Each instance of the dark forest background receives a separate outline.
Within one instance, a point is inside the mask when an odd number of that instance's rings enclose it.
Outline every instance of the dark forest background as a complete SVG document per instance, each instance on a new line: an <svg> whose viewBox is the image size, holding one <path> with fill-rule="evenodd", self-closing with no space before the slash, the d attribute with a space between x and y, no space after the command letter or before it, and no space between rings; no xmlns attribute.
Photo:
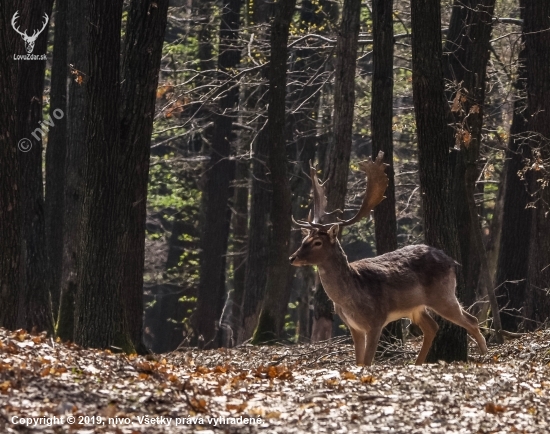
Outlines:
<svg viewBox="0 0 550 434"><path fill-rule="evenodd" d="M288 257L299 245L302 233L291 226L291 215L303 220L309 211L311 183L307 175L311 159L327 183L328 208L358 209L365 186L357 163L384 150L390 181L386 197L371 219L346 229L340 238L350 261L423 242L443 249L460 263L457 296L479 320L484 332L497 342L514 333L548 326L550 305L550 1L506 0L367 0L249 0L94 0L3 0L0 11L0 327L43 330L85 346L138 351L168 352L182 346L209 348L252 343L319 341L347 332L335 314L313 268L290 268ZM446 322L434 344L432 358L465 359L467 335ZM34 46L34 54L47 54L47 61L14 60L14 55L25 54L25 43L11 25L16 11L20 31L41 29L45 13L51 18ZM399 321L386 332L400 341L409 333ZM31 150L17 148L22 137L32 140ZM55 109L65 114L57 120Z"/></svg>

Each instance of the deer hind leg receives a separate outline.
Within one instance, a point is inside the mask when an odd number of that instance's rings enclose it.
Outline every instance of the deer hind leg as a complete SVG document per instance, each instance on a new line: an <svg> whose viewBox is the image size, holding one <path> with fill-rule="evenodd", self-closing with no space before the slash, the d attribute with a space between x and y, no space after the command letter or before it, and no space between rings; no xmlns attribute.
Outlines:
<svg viewBox="0 0 550 434"><path fill-rule="evenodd" d="M422 310L414 313L411 318L414 323L420 327L423 333L423 342L421 350L416 360L415 364L420 365L424 363L429 350L435 337L439 327L435 320L427 312L424 307Z"/></svg>
<svg viewBox="0 0 550 434"><path fill-rule="evenodd" d="M456 299L444 306L435 308L430 306L434 311L444 318L455 324L465 328L476 341L478 345L481 354L487 354L487 348L485 339L481 333L476 318L470 314L464 311L458 302Z"/></svg>
<svg viewBox="0 0 550 434"><path fill-rule="evenodd" d="M366 336L367 340L366 345L366 350L364 358L364 366L371 366L373 362L376 351L381 334L382 330L382 327L378 327L376 328L371 328Z"/></svg>
<svg viewBox="0 0 550 434"><path fill-rule="evenodd" d="M366 348L366 336L364 332L349 327L353 340L355 348L356 362L359 365L364 363L365 352Z"/></svg>

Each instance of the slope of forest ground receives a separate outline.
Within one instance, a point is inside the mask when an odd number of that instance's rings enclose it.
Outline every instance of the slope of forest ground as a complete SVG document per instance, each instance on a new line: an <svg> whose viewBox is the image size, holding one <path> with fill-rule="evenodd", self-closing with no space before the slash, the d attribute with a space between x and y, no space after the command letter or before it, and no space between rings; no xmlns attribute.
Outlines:
<svg viewBox="0 0 550 434"><path fill-rule="evenodd" d="M412 364L420 340L415 339L389 357L378 357L375 366L368 368L354 366L352 345L344 339L312 345L274 346L254 346L206 351L187 349L163 355L129 356L104 351L83 349L73 344L56 342L44 335L31 335L25 332L0 329L0 432L66 432L73 419L72 432L84 433L105 432L131 433L180 432L225 432L336 433L359 432L434 433L546 433L550 431L550 330L528 334L499 346L491 346L488 356L481 357L472 349L470 363L436 364L417 367ZM254 425L235 424L244 420Z"/></svg>

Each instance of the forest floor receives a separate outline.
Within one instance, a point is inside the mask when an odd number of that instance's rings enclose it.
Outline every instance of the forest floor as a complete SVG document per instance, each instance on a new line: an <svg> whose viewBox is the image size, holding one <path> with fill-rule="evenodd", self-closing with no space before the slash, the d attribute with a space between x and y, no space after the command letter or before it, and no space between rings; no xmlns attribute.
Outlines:
<svg viewBox="0 0 550 434"><path fill-rule="evenodd" d="M280 433L546 433L550 432L550 330L528 334L499 346L490 346L489 355L482 357L472 348L470 362L416 366L411 364L418 349L419 339L412 340L390 358L378 357L373 368L358 367L354 364L353 347L342 339L322 344L260 347L244 346L237 349L204 351L186 349L165 355L129 356L104 351L83 349L73 344L60 343L41 335L32 336L25 332L0 329L0 432L89 433L170 433L174 432L231 433L267 432Z"/></svg>

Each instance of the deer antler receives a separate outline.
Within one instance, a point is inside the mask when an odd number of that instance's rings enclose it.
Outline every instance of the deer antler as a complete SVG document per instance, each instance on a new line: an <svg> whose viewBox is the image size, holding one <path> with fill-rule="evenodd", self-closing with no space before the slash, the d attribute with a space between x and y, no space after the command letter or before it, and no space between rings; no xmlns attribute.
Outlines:
<svg viewBox="0 0 550 434"><path fill-rule="evenodd" d="M39 30L35 30L33 31L33 35L29 38L32 39L36 39L43 31L46 27L49 21L47 14L44 14L44 17L43 17L45 20L43 24L43 27Z"/></svg>
<svg viewBox="0 0 550 434"><path fill-rule="evenodd" d="M28 37L28 36L25 31L25 33L24 33L19 30L19 26L16 27L16 22L19 17L19 13L20 12L16 11L12 18L11 23L14 30L23 37Z"/></svg>
<svg viewBox="0 0 550 434"><path fill-rule="evenodd" d="M359 166L365 173L367 181L367 186L365 195L361 207L355 216L348 220L340 220L339 224L342 226L348 226L370 215L370 211L375 207L385 198L384 194L388 185L389 180L385 172L385 168L388 164L383 163L384 152L380 151L374 162L369 159L359 163Z"/></svg>
<svg viewBox="0 0 550 434"><path fill-rule="evenodd" d="M315 169L310 159L310 177L312 182L313 192L313 212L310 210L307 221L297 221L292 217L293 221L297 226L307 228L317 228L324 229L331 226L332 224L321 223L325 217L331 215L337 212L341 212L339 209L331 212L326 212L327 202L324 186L327 182L321 183L319 180Z"/></svg>
<svg viewBox="0 0 550 434"><path fill-rule="evenodd" d="M313 209L313 219L311 210L307 221L296 221L292 216L292 220L296 226L310 229L315 228L326 230L335 224L342 226L348 226L370 215L370 211L384 199L384 193L387 187L389 181L385 171L387 164L383 163L384 152L380 151L374 162L369 159L359 163L359 167L365 172L367 181L367 186L365 195L361 207L354 217L348 220L337 219L340 221L333 223L322 223L324 217L341 211L337 210L327 213L326 210L327 202L324 189L324 185L319 182L315 169L310 162L310 173L313 186L313 194L314 198Z"/></svg>

